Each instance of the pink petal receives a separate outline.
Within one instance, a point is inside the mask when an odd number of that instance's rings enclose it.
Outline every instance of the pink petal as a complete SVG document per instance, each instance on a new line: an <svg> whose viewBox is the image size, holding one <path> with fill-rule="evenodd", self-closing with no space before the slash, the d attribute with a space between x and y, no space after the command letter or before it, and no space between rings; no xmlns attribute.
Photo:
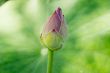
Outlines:
<svg viewBox="0 0 110 73"><path fill-rule="evenodd" d="M63 17L62 13L61 8L58 8L52 15L49 19L49 20L46 24L44 28L43 33L45 34L51 31L55 30L57 32L61 31L60 30L61 25L62 21L62 15Z"/></svg>
<svg viewBox="0 0 110 73"><path fill-rule="evenodd" d="M61 24L60 31L59 31L63 37L66 37L67 35L67 28L66 23L64 17L64 16L63 14Z"/></svg>
<svg viewBox="0 0 110 73"><path fill-rule="evenodd" d="M62 11L61 8L58 7L56 11L57 14L60 19L61 19L62 15Z"/></svg>

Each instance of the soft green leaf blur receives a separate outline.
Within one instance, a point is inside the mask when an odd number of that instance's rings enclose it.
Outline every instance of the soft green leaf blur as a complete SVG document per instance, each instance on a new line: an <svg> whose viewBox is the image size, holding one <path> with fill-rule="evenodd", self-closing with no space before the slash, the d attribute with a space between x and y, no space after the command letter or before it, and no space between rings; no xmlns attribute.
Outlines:
<svg viewBox="0 0 110 73"><path fill-rule="evenodd" d="M9 0L0 0L0 6L6 2Z"/></svg>
<svg viewBox="0 0 110 73"><path fill-rule="evenodd" d="M40 34L43 27L48 18L53 12L57 7L61 7L63 12L64 13L68 28L68 36L62 49L55 52L54 58L54 62L53 73L110 73L110 0L10 0L3 4L0 2L0 54L0 73L46 73L47 65L47 49L43 47L42 46L40 42Z"/></svg>

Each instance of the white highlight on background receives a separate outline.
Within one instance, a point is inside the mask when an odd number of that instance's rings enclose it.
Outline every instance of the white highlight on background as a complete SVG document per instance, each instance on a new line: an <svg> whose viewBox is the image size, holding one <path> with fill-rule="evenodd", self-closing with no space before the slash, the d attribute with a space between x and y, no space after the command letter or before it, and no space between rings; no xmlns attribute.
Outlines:
<svg viewBox="0 0 110 73"><path fill-rule="evenodd" d="M43 56L47 55L48 51L48 49L46 48L42 48L41 51L41 55Z"/></svg>

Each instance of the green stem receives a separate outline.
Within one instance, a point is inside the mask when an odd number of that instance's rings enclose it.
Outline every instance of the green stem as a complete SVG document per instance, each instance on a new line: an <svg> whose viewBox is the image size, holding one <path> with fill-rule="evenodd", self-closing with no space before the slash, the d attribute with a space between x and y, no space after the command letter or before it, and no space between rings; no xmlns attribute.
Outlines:
<svg viewBox="0 0 110 73"><path fill-rule="evenodd" d="M53 60L53 53L54 55L53 51L52 51L48 49L48 64L47 69L47 73L52 73Z"/></svg>

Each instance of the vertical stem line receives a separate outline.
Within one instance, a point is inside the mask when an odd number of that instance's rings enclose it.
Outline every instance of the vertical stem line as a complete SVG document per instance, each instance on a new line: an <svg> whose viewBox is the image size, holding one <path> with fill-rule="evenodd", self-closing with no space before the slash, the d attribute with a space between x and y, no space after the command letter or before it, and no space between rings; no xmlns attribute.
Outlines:
<svg viewBox="0 0 110 73"><path fill-rule="evenodd" d="M47 73L52 73L53 63L53 56L54 52L48 49L48 62L47 69Z"/></svg>

